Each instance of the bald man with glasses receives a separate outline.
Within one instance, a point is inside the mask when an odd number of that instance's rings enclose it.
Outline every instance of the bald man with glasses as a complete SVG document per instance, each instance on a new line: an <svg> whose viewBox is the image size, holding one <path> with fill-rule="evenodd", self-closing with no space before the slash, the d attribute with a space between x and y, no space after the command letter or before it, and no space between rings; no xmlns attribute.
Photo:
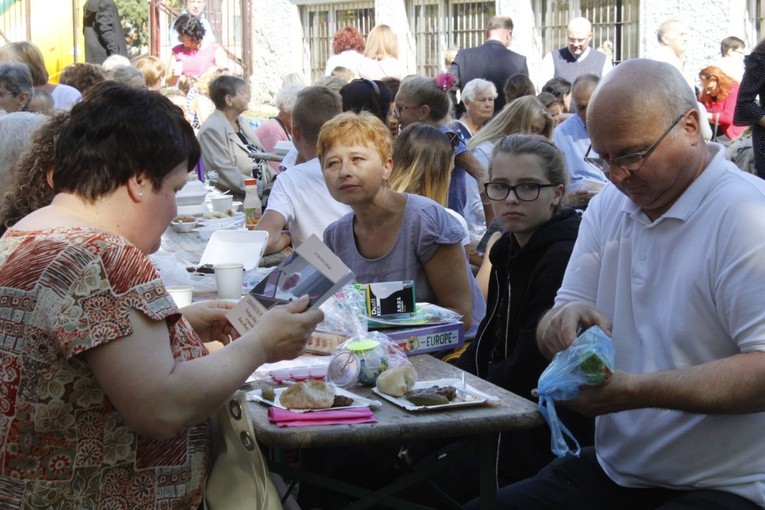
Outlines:
<svg viewBox="0 0 765 510"><path fill-rule="evenodd" d="M580 455L556 459L534 477L499 490L499 508L547 510L566 508L705 509L752 510L765 507L765 310L761 300L765 269L765 180L741 171L726 158L722 144L704 142L696 100L680 72L668 63L630 58L602 80L589 101L587 119L594 155L586 160L604 172L613 185L606 186L583 214L579 233L553 308L540 321L536 336L540 352L548 358L572 345L577 331L597 324L612 337L616 354L615 372L603 385L582 387L578 397L558 404L596 418L595 447L583 448ZM465 508L478 508L477 500Z"/></svg>
<svg viewBox="0 0 765 510"><path fill-rule="evenodd" d="M571 20L567 26L567 46L555 50L545 55L541 63L538 83L540 88L552 78L564 78L570 82L574 81L577 77L583 74L593 74L603 78L612 68L612 62L604 52L596 50L590 47L593 38L592 25L586 18L578 17Z"/></svg>

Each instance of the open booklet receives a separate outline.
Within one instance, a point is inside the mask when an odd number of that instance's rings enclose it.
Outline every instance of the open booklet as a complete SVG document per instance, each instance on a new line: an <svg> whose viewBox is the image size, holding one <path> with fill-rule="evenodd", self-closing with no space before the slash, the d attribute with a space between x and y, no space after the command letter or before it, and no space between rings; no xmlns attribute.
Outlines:
<svg viewBox="0 0 765 510"><path fill-rule="evenodd" d="M228 312L227 318L240 334L244 334L254 326L260 316L268 309L277 304L284 303L297 299L304 295L309 295L309 309L317 307L356 276L316 235L312 235L301 244L278 266L261 281Z"/></svg>

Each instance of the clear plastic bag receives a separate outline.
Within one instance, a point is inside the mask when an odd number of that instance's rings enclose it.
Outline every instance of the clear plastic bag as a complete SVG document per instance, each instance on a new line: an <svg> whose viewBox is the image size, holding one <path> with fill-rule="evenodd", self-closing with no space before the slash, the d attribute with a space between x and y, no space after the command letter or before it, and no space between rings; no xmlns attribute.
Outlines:
<svg viewBox="0 0 765 510"><path fill-rule="evenodd" d="M324 322L318 327L324 331L336 332L351 337L334 349L328 369L327 378L338 386L346 386L356 383L370 386L374 385L379 374L388 369L411 364L404 350L386 335L376 331L368 331L365 300L362 292L350 283L324 303L321 308L325 315Z"/></svg>
<svg viewBox="0 0 765 510"><path fill-rule="evenodd" d="M569 400L578 396L582 385L601 385L608 381L614 370L614 349L611 339L596 325L584 331L566 350L557 353L550 364L541 375L538 382L539 409L551 429L551 451L559 457L571 454L578 457L580 450L579 443L566 426L557 418L554 401ZM569 438L575 449L569 447L565 437Z"/></svg>

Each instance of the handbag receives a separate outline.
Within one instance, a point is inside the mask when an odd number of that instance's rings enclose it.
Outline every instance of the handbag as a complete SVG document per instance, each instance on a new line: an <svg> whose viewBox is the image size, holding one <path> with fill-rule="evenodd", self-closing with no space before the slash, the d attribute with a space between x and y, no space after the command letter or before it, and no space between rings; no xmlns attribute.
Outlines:
<svg viewBox="0 0 765 510"><path fill-rule="evenodd" d="M205 510L283 510L279 495L271 479L270 473L256 441L246 404L244 391L238 390L211 420L211 429L213 433L213 464L205 489Z"/></svg>

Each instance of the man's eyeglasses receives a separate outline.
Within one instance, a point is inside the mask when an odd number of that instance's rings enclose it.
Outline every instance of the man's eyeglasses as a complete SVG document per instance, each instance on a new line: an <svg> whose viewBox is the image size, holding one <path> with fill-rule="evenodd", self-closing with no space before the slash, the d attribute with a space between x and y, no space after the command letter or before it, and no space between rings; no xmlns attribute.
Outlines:
<svg viewBox="0 0 765 510"><path fill-rule="evenodd" d="M0 90L0 97L4 97L9 95L15 97L15 95L14 93L10 91L6 91Z"/></svg>
<svg viewBox="0 0 765 510"><path fill-rule="evenodd" d="M500 182L486 182L485 187L487 196L490 200L499 201L506 200L512 190L519 201L524 201L529 202L537 200L542 188L558 186L554 184L523 183L513 186Z"/></svg>
<svg viewBox="0 0 765 510"><path fill-rule="evenodd" d="M584 161L591 166L607 175L611 173L611 168L615 166L619 167L631 173L640 169L644 164L647 159L655 150L663 140L685 116L685 113L674 121L664 133L660 136L658 140L647 149L643 151L624 155L610 160L603 158L588 157L592 148L591 144L585 155Z"/></svg>
<svg viewBox="0 0 765 510"><path fill-rule="evenodd" d="M400 117L403 110L414 109L421 107L419 106L396 106L393 110L394 114L396 117Z"/></svg>

